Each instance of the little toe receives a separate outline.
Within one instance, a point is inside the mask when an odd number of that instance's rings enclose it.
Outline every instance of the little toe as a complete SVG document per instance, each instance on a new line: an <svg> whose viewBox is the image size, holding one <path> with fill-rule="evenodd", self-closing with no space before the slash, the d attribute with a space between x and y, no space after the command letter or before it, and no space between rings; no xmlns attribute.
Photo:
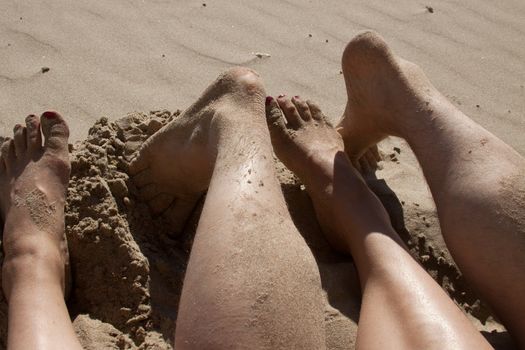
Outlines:
<svg viewBox="0 0 525 350"><path fill-rule="evenodd" d="M148 200L148 205L150 208L151 212L155 215L156 215L160 214L168 209L173 202L174 201L174 197L175 196L164 193L162 193L157 196L149 201Z"/></svg>
<svg viewBox="0 0 525 350"><path fill-rule="evenodd" d="M190 216L195 208L200 197L196 196L191 198L180 198L176 199L174 203L165 211L164 216L167 221L171 223L174 234L178 235L182 233Z"/></svg>
<svg viewBox="0 0 525 350"><path fill-rule="evenodd" d="M278 97L277 101L287 121L287 126L294 129L298 129L303 125L303 121L297 110L295 106L291 101L291 100L284 97Z"/></svg>
<svg viewBox="0 0 525 350"><path fill-rule="evenodd" d="M307 122L312 120L312 117L309 106L308 107L307 103L298 96L294 96L291 101L295 106L298 112L302 119L302 120Z"/></svg>
<svg viewBox="0 0 525 350"><path fill-rule="evenodd" d="M149 167L141 172L133 176L133 181L135 185L139 188L141 188L152 183L153 183L152 171Z"/></svg>
<svg viewBox="0 0 525 350"><path fill-rule="evenodd" d="M317 121L329 124L324 114L316 103L310 100L307 100L306 103L309 108L312 118Z"/></svg>
<svg viewBox="0 0 525 350"><path fill-rule="evenodd" d="M69 129L62 116L55 112L49 111L42 114L40 122L45 141L44 142L44 147L46 152L51 152L62 155L68 154L68 147Z"/></svg>
<svg viewBox="0 0 525 350"><path fill-rule="evenodd" d="M16 124L14 128L14 139L15 153L17 158L21 158L25 155L27 147L27 133L26 128L19 124Z"/></svg>
<svg viewBox="0 0 525 350"><path fill-rule="evenodd" d="M40 122L38 117L34 115L29 115L24 122L26 122L27 148L29 152L35 152L41 149L42 145L42 137L40 127Z"/></svg>

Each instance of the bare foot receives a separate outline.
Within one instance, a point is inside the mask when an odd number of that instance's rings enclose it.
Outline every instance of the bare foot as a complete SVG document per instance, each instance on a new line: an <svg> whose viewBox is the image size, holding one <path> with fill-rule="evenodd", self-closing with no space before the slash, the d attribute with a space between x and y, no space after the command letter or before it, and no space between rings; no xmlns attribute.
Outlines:
<svg viewBox="0 0 525 350"><path fill-rule="evenodd" d="M337 127L345 142L345 150L352 160L358 159L371 147L388 135L402 136L415 130L408 129L411 118L417 118L417 113L430 113L433 103L440 100L440 94L432 85L423 72L418 66L395 55L380 36L373 32L365 32L354 38L347 46L343 55L342 64L348 96L348 101L344 114ZM398 122L403 119L403 123Z"/></svg>
<svg viewBox="0 0 525 350"><path fill-rule="evenodd" d="M20 272L24 270L24 266L31 269L37 266L47 269L65 291L65 283L69 260L64 231L64 208L66 192L70 173L68 146L69 129L62 117L54 112L46 112L40 118L33 116L26 117L26 126L17 125L14 129L14 138L3 143L0 155L0 207L1 217L4 224L3 237L3 247L5 254L3 269L3 289L7 299L9 299L13 283L24 277ZM44 143L42 147L41 130L44 137Z"/></svg>
<svg viewBox="0 0 525 350"><path fill-rule="evenodd" d="M130 171L143 199L147 201L153 213L165 215L172 223L174 232L180 233L200 197L208 189L217 153L216 140L211 138L221 137L220 133L210 133L209 128L220 118L231 118L231 106L249 106L253 100L252 96L265 94L257 73L245 68L233 68L223 74L209 86L200 98L180 116L160 130L143 145L130 165Z"/></svg>
<svg viewBox="0 0 525 350"><path fill-rule="evenodd" d="M338 232L345 232L337 229L334 214L332 193L333 189L334 165L341 157L348 159L344 153L344 144L341 135L327 122L325 117L317 105L310 101L305 101L297 96L290 99L280 96L277 100L267 96L266 107L267 120L275 153L282 162L302 180L312 200L318 220L329 241L335 249L348 252L348 238L339 236Z"/></svg>

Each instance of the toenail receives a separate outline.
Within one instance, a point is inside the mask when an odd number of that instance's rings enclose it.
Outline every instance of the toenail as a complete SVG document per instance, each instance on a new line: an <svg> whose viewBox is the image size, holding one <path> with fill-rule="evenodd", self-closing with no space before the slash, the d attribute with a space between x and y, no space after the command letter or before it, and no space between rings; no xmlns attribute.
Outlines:
<svg viewBox="0 0 525 350"><path fill-rule="evenodd" d="M49 119L55 119L57 118L57 114L55 112L47 111L42 114L42 117Z"/></svg>
<svg viewBox="0 0 525 350"><path fill-rule="evenodd" d="M300 99L300 96L297 95L293 97L296 99Z"/></svg>
<svg viewBox="0 0 525 350"><path fill-rule="evenodd" d="M282 98L286 96L285 94L281 94L277 97L280 98Z"/></svg>
<svg viewBox="0 0 525 350"><path fill-rule="evenodd" d="M15 131L21 128L21 125L20 124L16 124L14 127L14 129Z"/></svg>
<svg viewBox="0 0 525 350"><path fill-rule="evenodd" d="M267 96L266 99L265 103L267 104L265 105L269 105L273 100L273 97L271 96Z"/></svg>

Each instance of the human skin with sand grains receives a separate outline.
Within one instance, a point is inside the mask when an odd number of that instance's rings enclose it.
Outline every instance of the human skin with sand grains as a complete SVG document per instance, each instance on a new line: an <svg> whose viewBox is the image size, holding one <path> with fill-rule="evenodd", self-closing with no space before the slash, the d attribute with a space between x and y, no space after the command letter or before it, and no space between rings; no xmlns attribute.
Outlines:
<svg viewBox="0 0 525 350"><path fill-rule="evenodd" d="M387 212L354 165L366 159L370 167L375 158L369 150L389 134L405 138L417 156L436 203L445 242L465 276L495 311L519 346L525 347L525 302L519 297L525 293L525 215L523 207L525 184L525 159L454 107L432 85L418 66L395 55L380 36L368 31L351 40L343 53L342 64L349 101L337 128L332 127L317 104L297 96L267 97L261 77L252 69L236 67L221 74L183 114L165 126L144 143L129 167L130 175L141 195L155 213L169 214L175 226L182 227L202 194L207 191L184 282L174 339L176 349L240 348L261 349L322 349L326 347L321 279L314 257L292 221L273 164L273 153L302 180L308 191L324 234L334 249L353 256L361 283L362 301L356 347L368 349L400 348L481 349L491 347L464 314L414 259L390 223ZM3 289L9 303L8 348L80 348L64 302L68 265L67 245L64 236L64 203L70 168L68 157L68 128L62 116L48 111L40 117L28 116L25 126L15 126L13 139L3 142L0 155L0 206L4 228ZM169 205L157 200L163 192L177 198Z"/></svg>

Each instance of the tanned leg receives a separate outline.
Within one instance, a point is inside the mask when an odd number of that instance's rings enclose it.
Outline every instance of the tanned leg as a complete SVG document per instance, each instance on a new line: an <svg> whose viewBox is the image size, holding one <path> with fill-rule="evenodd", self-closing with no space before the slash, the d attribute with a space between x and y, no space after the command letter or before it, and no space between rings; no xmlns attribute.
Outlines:
<svg viewBox="0 0 525 350"><path fill-rule="evenodd" d="M3 247L5 255L2 271L3 290L9 304L8 315L8 349L81 349L70 320L64 299L66 266L68 262L67 245L64 234L64 204L70 169L68 150L68 128L62 117L53 112L45 112L41 118L41 126L38 116L29 116L26 120L26 126L17 125L14 130L14 138L4 143L1 149L0 164L0 208L4 224L3 237ZM44 143L42 147L41 130L44 136Z"/></svg>
<svg viewBox="0 0 525 350"><path fill-rule="evenodd" d="M274 169L271 143L264 115L264 91L261 81L253 71L238 67L225 73L205 91L198 101L181 116L156 134L141 150L131 166L135 181L144 193L154 193L156 187L176 198L168 212L182 222L198 197L209 187L206 200L196 234L186 275L178 315L175 344L178 349L321 349L325 347L321 286L319 273L312 254L291 221ZM161 211L163 206L154 209Z"/></svg>
<svg viewBox="0 0 525 350"><path fill-rule="evenodd" d="M440 287L411 256L390 223L386 212L379 200L367 186L344 152L343 140L334 128L328 125L318 106L295 97L291 100L284 98L272 100L267 108L267 117L275 152L285 165L297 174L305 185L312 199L321 227L334 247L353 256L359 275L363 296L357 339L357 348L374 349L482 349L491 348L466 317Z"/></svg>
<svg viewBox="0 0 525 350"><path fill-rule="evenodd" d="M339 125L344 139L346 152L353 158L360 156L367 148L388 135L398 136L407 140L419 161L436 203L442 231L447 246L462 272L498 316L521 347L525 347L525 252L525 160L517 152L455 108L429 81L419 67L394 55L380 36L369 32L360 35L350 42L345 50L342 63L348 94L348 102L345 114Z"/></svg>

